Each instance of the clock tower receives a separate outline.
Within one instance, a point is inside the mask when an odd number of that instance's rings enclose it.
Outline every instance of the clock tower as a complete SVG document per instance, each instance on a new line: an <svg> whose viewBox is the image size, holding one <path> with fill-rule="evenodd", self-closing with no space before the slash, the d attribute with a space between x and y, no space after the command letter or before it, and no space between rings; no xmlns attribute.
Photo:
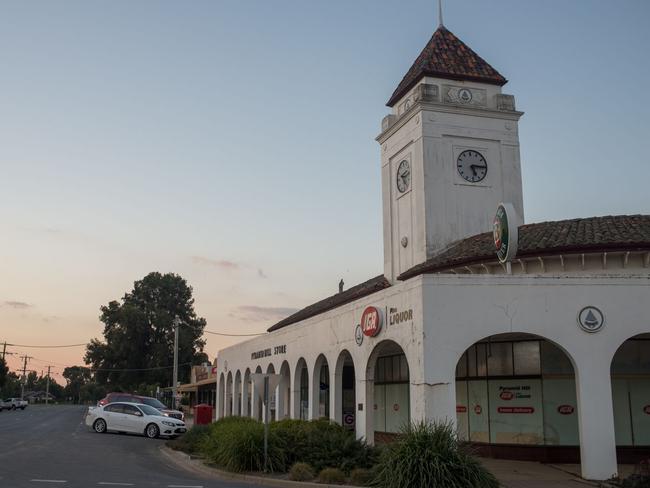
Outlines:
<svg viewBox="0 0 650 488"><path fill-rule="evenodd" d="M384 237L384 275L392 283L405 271L436 256L458 240L492 230L492 222L498 203L510 202L523 223L523 205L518 130L518 121L522 114L515 109L514 96L502 94L502 87L508 80L441 24L387 102L392 112L382 120L382 132L377 138L381 148Z"/></svg>

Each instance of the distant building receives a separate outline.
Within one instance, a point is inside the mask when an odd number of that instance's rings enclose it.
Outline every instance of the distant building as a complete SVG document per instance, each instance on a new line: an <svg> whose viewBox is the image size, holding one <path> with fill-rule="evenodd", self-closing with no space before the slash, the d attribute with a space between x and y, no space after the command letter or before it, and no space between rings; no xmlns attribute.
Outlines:
<svg viewBox="0 0 650 488"><path fill-rule="evenodd" d="M387 102L392 112L383 119L380 136L384 238L384 274L310 305L271 327L265 335L219 351L218 416L241 415L262 418L262 409L249 378L252 372L271 372L283 375L271 408L272 419L330 417L372 442L388 439L406 422L424 419L447 419L456 422L460 435L487 454L528 459L581 461L583 477L604 480L616 474L618 461L637 460L650 454L650 215L611 216L525 224L518 130L520 116L513 96L501 92L507 80L446 28L440 26ZM549 158L553 158L553 141L549 141ZM575 161L588 171L588 161ZM629 176L622 171L618 186Z"/></svg>

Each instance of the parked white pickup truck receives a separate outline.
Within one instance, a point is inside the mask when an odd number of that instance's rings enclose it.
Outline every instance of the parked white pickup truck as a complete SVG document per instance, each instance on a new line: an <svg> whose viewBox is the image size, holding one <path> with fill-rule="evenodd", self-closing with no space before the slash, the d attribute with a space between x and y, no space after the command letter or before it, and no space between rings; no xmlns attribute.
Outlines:
<svg viewBox="0 0 650 488"><path fill-rule="evenodd" d="M4 401L0 399L0 411L5 409L10 410L14 410L19 409L24 410L28 406L28 402L19 398L9 398Z"/></svg>

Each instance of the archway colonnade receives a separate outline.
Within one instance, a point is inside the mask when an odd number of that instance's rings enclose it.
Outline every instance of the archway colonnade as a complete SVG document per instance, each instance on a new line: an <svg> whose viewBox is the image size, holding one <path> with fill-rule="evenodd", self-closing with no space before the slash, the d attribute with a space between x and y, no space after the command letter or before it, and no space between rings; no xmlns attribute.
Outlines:
<svg viewBox="0 0 650 488"><path fill-rule="evenodd" d="M269 408L270 420L280 420L288 418L308 420L326 418L336 422L356 432L358 436L374 442L376 432L379 437L396 433L411 417L409 360L403 347L393 340L384 340L377 343L368 357L358 360L346 348L335 355L319 354L313 358L301 356L295 361L284 359L263 363L256 366L254 373L280 374L281 379L271 398ZM217 390L217 418L233 415L249 416L259 420L265 419L262 404L250 376L251 368L226 371L220 375Z"/></svg>

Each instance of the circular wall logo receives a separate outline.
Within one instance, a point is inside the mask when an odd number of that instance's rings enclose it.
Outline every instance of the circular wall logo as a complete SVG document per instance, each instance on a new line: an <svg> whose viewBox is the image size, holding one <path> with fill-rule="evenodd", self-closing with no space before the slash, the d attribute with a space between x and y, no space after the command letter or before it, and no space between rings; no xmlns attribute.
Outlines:
<svg viewBox="0 0 650 488"><path fill-rule="evenodd" d="M604 325L604 315L599 309L593 306L587 306L580 310L577 319L579 327L587 332L591 333L598 332Z"/></svg>
<svg viewBox="0 0 650 488"><path fill-rule="evenodd" d="M379 334L381 330L382 322L382 316L380 311L377 307L369 306L364 311L362 315L360 324L363 334L369 337L373 337Z"/></svg>
<svg viewBox="0 0 650 488"><path fill-rule="evenodd" d="M482 409L481 405L475 405L474 409L474 413L477 415L480 415L482 413Z"/></svg>
<svg viewBox="0 0 650 488"><path fill-rule="evenodd" d="M650 405L645 405L647 406L644 406L643 410L645 414L650 415Z"/></svg>
<svg viewBox="0 0 650 488"><path fill-rule="evenodd" d="M508 203L501 203L498 207L493 222L493 237L497 256L501 263L512 260L515 256L517 251L518 237L518 231L516 214L512 205Z"/></svg>
<svg viewBox="0 0 650 488"><path fill-rule="evenodd" d="M355 329L355 341L358 346L362 346L363 340L364 335L362 330L361 325L357 325Z"/></svg>

